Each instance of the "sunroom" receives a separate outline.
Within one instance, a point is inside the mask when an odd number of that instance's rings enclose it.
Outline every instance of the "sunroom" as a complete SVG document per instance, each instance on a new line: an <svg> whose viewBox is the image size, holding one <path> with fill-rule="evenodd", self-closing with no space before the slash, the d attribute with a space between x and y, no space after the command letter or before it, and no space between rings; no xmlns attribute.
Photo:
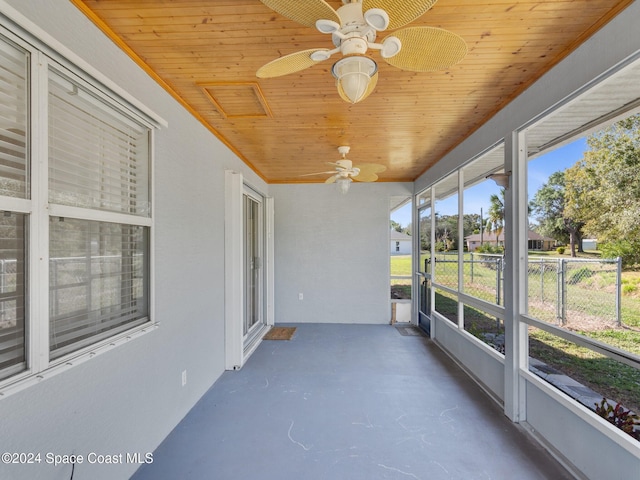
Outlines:
<svg viewBox="0 0 640 480"><path fill-rule="evenodd" d="M125 45L110 40L77 5L92 2L0 0L0 163L2 226L0 341L1 479L107 479L139 477L230 478L241 465L256 478L358 478L465 478L480 477L519 478L516 469L530 469L528 479L556 475L594 479L640 479L640 442L596 413L572 377L563 385L535 348L540 337L558 339L619 365L622 372L640 370L639 355L575 327L565 310L545 316L546 268L528 249L532 169L551 152L640 112L640 3L630 3L570 53L412 180L352 184L346 194L324 183L269 182L169 92L172 88L134 62ZM403 327L416 335L406 340L389 323L389 198L411 198L414 232L411 322ZM436 249L438 224L445 209L457 218L456 242L464 245L464 215L478 213L474 195L480 189L503 200L504 255L468 262L468 251L442 252ZM496 418L484 424L465 419L477 431L486 428L492 442L506 449L492 461L480 435L459 452L448 421L465 413L443 410L421 417L439 386L456 394L446 400ZM230 416L209 428L197 422L202 408L243 414L220 406L241 390L261 421L253 423ZM207 470L181 465L180 455L199 447L183 439L210 441L206 451L239 453ZM311 415L307 435L296 418L310 402L318 409L366 433L350 446L350 433ZM273 469L262 454L273 435L296 450L287 468ZM279 343L262 338L276 326L299 326L297 337ZM286 372L316 377L299 392L284 382ZM605 313L619 323L619 303L613 295ZM417 445L429 461L410 466L409 457ZM168 441L177 434L181 447L171 459ZM278 430L268 421L290 408ZM593 296L582 283L578 304ZM252 429L263 432L260 445L249 439ZM331 382L328 378L354 382L351 389ZM462 8L466 2L443 2L449 9ZM281 388L280 397L269 397L268 388ZM482 272L488 271L489 282L478 287ZM432 419L446 429L428 431ZM397 430L378 431L386 420ZM355 362L341 373L340 360ZM571 290L560 296L569 306ZM505 10L524 2L507 2ZM280 145L270 145L276 158Z"/></svg>

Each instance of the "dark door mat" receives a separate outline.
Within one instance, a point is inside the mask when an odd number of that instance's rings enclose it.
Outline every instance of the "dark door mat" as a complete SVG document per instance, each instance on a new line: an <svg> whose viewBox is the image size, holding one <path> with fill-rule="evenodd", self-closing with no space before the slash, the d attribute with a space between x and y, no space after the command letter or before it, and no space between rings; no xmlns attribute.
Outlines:
<svg viewBox="0 0 640 480"><path fill-rule="evenodd" d="M296 330L296 327L274 327L262 338L265 340L291 340Z"/></svg>
<svg viewBox="0 0 640 480"><path fill-rule="evenodd" d="M417 327L411 327L397 326L399 327L395 327L398 332L399 333L404 336L423 336L423 337L427 336L423 330Z"/></svg>

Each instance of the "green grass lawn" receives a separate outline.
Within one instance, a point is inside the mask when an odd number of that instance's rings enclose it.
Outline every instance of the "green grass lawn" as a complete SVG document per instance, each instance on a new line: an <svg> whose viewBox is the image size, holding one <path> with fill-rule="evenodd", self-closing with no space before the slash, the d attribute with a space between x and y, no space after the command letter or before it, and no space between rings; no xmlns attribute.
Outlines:
<svg viewBox="0 0 640 480"><path fill-rule="evenodd" d="M542 361L606 397L621 403L626 408L640 413L640 370L606 357L586 348L577 345L539 329L531 328L529 334L529 350L530 356ZM616 337L607 339L607 343L614 344L629 351L637 353L639 349L637 337L628 332L612 332L602 331L598 334L604 337Z"/></svg>
<svg viewBox="0 0 640 480"><path fill-rule="evenodd" d="M411 276L413 272L412 265L412 255L392 255L390 258L390 267L391 275L394 276L406 275Z"/></svg>

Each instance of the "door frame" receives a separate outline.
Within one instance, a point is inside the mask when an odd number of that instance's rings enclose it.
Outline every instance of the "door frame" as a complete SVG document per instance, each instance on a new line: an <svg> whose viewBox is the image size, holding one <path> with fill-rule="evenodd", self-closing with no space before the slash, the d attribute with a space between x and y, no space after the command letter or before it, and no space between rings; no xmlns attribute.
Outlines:
<svg viewBox="0 0 640 480"><path fill-rule="evenodd" d="M263 335L274 325L274 310L273 306L274 290L274 279L273 262L274 258L273 231L273 199L261 193L259 189L245 181L241 173L226 170L225 175L225 366L226 370L239 370L261 342ZM262 308L264 319L263 324L245 343L244 328L244 285L244 223L243 206L246 187L262 198L263 212L262 232L264 257L262 277L263 283Z"/></svg>

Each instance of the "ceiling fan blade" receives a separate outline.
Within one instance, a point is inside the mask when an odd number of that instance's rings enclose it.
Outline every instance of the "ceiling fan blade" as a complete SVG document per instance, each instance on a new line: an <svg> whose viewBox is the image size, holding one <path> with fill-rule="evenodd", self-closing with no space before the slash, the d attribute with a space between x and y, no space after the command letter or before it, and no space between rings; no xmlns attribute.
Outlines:
<svg viewBox="0 0 640 480"><path fill-rule="evenodd" d="M258 78L270 78L277 77L301 71L314 65L319 62L317 62L311 59L311 54L318 51L328 51L328 49L320 48L322 49L311 49L298 52L287 55L274 60L264 65L255 73Z"/></svg>
<svg viewBox="0 0 640 480"><path fill-rule="evenodd" d="M377 72L372 76L366 91L365 92L358 102L363 100L367 98L374 90L378 80L378 72ZM340 96L344 101L348 103L352 103L352 101L348 98L344 92L340 83L338 83L337 88L338 92Z"/></svg>
<svg viewBox="0 0 640 480"><path fill-rule="evenodd" d="M431 8L435 4L437 0L363 0L363 12L373 8L379 8L385 10L389 16L389 23L388 30L399 28L411 22L421 16Z"/></svg>
<svg viewBox="0 0 640 480"><path fill-rule="evenodd" d="M324 182L328 184L332 183L336 183L335 182L340 176L340 174L336 174L328 178L328 179Z"/></svg>
<svg viewBox="0 0 640 480"><path fill-rule="evenodd" d="M445 69L459 62L467 53L467 46L464 40L458 35L446 30L434 27L408 27L392 34L402 42L402 48L398 54L385 60L391 65L404 70L419 72L427 72Z"/></svg>
<svg viewBox="0 0 640 480"><path fill-rule="evenodd" d="M362 173L361 171L358 175L354 176L352 176L353 179L360 182L374 182L378 180L378 176L374 173L368 172Z"/></svg>
<svg viewBox="0 0 640 480"><path fill-rule="evenodd" d="M386 170L386 168L384 165L376 164L361 164L354 167L359 170L359 174L353 176L354 180L362 182L374 182L379 179L377 174Z"/></svg>
<svg viewBox="0 0 640 480"><path fill-rule="evenodd" d="M360 164L355 166L356 168L360 169L360 173L380 173L385 171L386 170L386 166L379 164Z"/></svg>
<svg viewBox="0 0 640 480"><path fill-rule="evenodd" d="M265 5L276 12L292 20L309 27L315 27L316 20L323 19L330 20L335 22L341 24L340 18L335 10L325 0L259 0Z"/></svg>

